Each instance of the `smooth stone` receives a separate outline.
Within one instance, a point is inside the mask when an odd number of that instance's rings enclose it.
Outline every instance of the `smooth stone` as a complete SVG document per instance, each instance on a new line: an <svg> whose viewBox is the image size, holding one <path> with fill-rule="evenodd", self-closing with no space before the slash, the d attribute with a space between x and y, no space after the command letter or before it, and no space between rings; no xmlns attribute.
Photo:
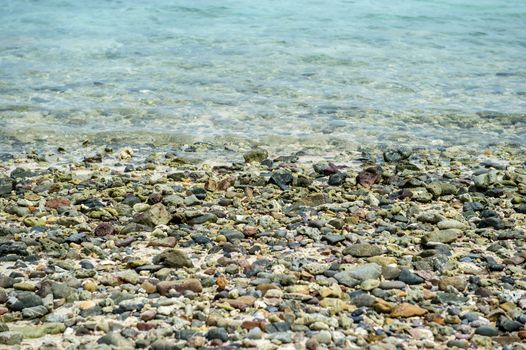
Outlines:
<svg viewBox="0 0 526 350"><path fill-rule="evenodd" d="M493 337L498 335L498 331L495 327L489 326L480 326L475 330L475 334L481 335L484 336Z"/></svg>
<svg viewBox="0 0 526 350"><path fill-rule="evenodd" d="M357 265L353 266L343 272L353 278L362 281L373 279L377 279L381 276L382 270L381 266L375 263L365 263L367 264ZM336 274L334 278L339 279L336 276L339 274Z"/></svg>
<svg viewBox="0 0 526 350"><path fill-rule="evenodd" d="M370 257L380 255L383 253L383 249L379 246L365 243L357 243L359 244L354 244L344 249L343 252L344 255L350 255L356 257Z"/></svg>
<svg viewBox="0 0 526 350"><path fill-rule="evenodd" d="M263 337L263 333L261 329L258 327L254 327L256 328L252 328L246 335L247 338L250 339L257 340L255 339L260 339Z"/></svg>
<svg viewBox="0 0 526 350"><path fill-rule="evenodd" d="M462 231L458 229L447 229L445 230L435 231L425 234L422 238L422 243L426 245L432 243L450 243L455 241L461 237Z"/></svg>
<svg viewBox="0 0 526 350"><path fill-rule="evenodd" d="M426 310L422 308L417 305L407 303L403 303L399 305L398 305L392 310L391 315L393 317L403 317L407 318L408 317L421 316L427 313L427 310Z"/></svg>
<svg viewBox="0 0 526 350"><path fill-rule="evenodd" d="M448 229L463 229L467 226L465 224L456 220L448 219L441 221L437 223L438 228L443 230Z"/></svg>
<svg viewBox="0 0 526 350"><path fill-rule="evenodd" d="M383 281L379 284L379 288L387 290L394 289L404 289L407 285L405 282L401 281L395 281L385 280L387 281Z"/></svg>
<svg viewBox="0 0 526 350"><path fill-rule="evenodd" d="M420 284L424 283L424 279L407 269L402 269L399 276L398 275L398 280L403 282L409 285L413 285Z"/></svg>
<svg viewBox="0 0 526 350"><path fill-rule="evenodd" d="M24 318L31 319L42 317L48 313L48 309L44 306L42 305L38 305L40 306L37 306L26 308L22 310L22 314Z"/></svg>

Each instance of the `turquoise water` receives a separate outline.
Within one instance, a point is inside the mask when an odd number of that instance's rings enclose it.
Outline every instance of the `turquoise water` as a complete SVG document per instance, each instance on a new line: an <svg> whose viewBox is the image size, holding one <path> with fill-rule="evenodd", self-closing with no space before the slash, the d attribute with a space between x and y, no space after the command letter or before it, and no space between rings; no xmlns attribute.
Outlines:
<svg viewBox="0 0 526 350"><path fill-rule="evenodd" d="M526 0L377 1L372 0L340 1L207 1L146 1L0 0L0 144L28 135L50 138L102 133L134 137L145 135L172 135L203 140L227 137L266 141L343 139L355 143L482 144L497 142L526 142Z"/></svg>

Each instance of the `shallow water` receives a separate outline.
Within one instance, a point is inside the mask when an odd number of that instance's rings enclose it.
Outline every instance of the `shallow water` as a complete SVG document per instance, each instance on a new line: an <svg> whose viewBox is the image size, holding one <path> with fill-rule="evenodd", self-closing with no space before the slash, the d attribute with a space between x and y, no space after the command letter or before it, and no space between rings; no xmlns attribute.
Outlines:
<svg viewBox="0 0 526 350"><path fill-rule="evenodd" d="M139 138L167 140L219 140L240 138L265 142L328 142L339 140L351 143L399 143L433 145L463 144L474 145L503 142L526 142L526 2L489 0L395 1L219 1L72 1L0 0L0 149L13 142L30 142L32 138L61 139L106 135L116 136L124 143Z"/></svg>

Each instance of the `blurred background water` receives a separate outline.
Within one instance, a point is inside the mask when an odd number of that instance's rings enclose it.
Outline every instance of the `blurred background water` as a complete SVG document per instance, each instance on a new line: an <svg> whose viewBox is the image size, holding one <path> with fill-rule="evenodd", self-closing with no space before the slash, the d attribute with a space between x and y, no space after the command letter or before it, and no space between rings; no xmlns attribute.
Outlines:
<svg viewBox="0 0 526 350"><path fill-rule="evenodd" d="M247 139L265 142L328 142L338 139L353 143L400 143L426 145L468 144L477 145L500 142L526 143L526 0L415 0L393 1L367 0L305 0L231 1L192 0L180 1L96 0L84 1L62 0L0 0L0 148L17 140L78 138L82 135L108 135L122 138L167 137L194 140Z"/></svg>

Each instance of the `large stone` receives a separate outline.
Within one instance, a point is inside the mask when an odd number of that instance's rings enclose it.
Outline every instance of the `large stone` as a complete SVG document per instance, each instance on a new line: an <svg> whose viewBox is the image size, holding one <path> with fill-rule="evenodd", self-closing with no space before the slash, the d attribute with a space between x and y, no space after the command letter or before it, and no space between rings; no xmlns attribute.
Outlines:
<svg viewBox="0 0 526 350"><path fill-rule="evenodd" d="M354 244L350 246L343 250L343 254L352 256L357 257L370 257L380 255L383 253L383 249L379 246L366 243L357 243L359 244Z"/></svg>
<svg viewBox="0 0 526 350"><path fill-rule="evenodd" d="M377 279L381 276L382 270L381 266L375 263L367 263L365 264L352 266L341 272L337 273L334 277L339 281L347 276L353 279L361 281L372 279Z"/></svg>
<svg viewBox="0 0 526 350"><path fill-rule="evenodd" d="M30 308L36 306L43 305L42 298L35 294L30 292L18 292L15 296L8 298L7 306L13 311L22 311L23 309Z"/></svg>
<svg viewBox="0 0 526 350"><path fill-rule="evenodd" d="M406 303L402 303L394 308L391 313L392 318L393 317L407 317L422 316L427 313L427 310L426 310L422 308L417 305Z"/></svg>
<svg viewBox="0 0 526 350"><path fill-rule="evenodd" d="M426 234L422 237L422 243L426 245L432 243L449 243L453 242L461 237L462 231L458 229L445 229L447 230L442 230L430 232Z"/></svg>
<svg viewBox="0 0 526 350"><path fill-rule="evenodd" d="M151 226L164 225L168 224L171 220L172 216L166 208L162 203L158 203L151 206L146 210L136 214L134 218L136 222L147 225Z"/></svg>
<svg viewBox="0 0 526 350"><path fill-rule="evenodd" d="M179 268L186 267L190 268L193 267L193 264L189 257L183 251L175 249L169 249L156 256L152 260L154 264L161 264L167 267L174 268Z"/></svg>
<svg viewBox="0 0 526 350"><path fill-rule="evenodd" d="M244 154L243 156L246 163L258 162L259 163L268 158L268 153L265 149L255 148L250 151Z"/></svg>

